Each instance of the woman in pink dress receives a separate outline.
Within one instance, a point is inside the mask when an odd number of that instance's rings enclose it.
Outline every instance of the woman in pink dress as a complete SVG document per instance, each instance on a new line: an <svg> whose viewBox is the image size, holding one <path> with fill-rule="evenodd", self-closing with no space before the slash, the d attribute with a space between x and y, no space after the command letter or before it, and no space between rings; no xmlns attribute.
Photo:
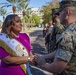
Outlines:
<svg viewBox="0 0 76 75"><path fill-rule="evenodd" d="M5 20L3 24L1 33L0 34L0 61L1 59L0 64L0 75L27 75L30 73L27 73L27 69L28 71L27 67L26 63L31 62L33 62L34 57L31 51L30 45L30 41L29 36L25 33L20 33L22 29L22 25L19 17L17 16L19 15L13 14L12 15L8 15ZM15 49L19 51L19 53L17 51L17 53L14 51ZM17 42L18 44L18 45L16 44ZM20 53L20 55L18 54ZM24 66L25 64L26 66ZM4 40L5 39L7 40Z"/></svg>

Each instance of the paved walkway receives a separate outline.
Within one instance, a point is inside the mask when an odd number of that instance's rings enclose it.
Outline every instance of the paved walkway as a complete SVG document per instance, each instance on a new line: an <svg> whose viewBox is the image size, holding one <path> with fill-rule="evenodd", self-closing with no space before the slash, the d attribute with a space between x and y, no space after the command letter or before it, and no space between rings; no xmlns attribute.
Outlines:
<svg viewBox="0 0 76 75"><path fill-rule="evenodd" d="M32 52L35 53L43 54L47 54L47 51L46 51L44 43L45 43L43 36L42 29L43 28L37 28L35 31L29 34L31 40ZM31 66L31 69L32 75L52 75L52 73L46 71L40 68L40 66L35 66L31 64L30 68Z"/></svg>

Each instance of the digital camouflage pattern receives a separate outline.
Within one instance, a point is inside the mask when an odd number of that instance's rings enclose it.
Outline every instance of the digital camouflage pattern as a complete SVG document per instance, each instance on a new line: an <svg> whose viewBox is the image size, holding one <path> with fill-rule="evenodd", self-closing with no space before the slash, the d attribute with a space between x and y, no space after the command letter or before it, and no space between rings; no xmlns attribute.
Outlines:
<svg viewBox="0 0 76 75"><path fill-rule="evenodd" d="M52 33L53 27L54 26L50 26L48 29L46 40L45 45L46 43L46 48L48 52L49 54L50 52L50 48L49 47L50 43L49 45L50 41L50 37Z"/></svg>
<svg viewBox="0 0 76 75"><path fill-rule="evenodd" d="M63 31L64 31L64 29L63 25L60 24L60 22L57 22L54 26L53 28L52 35L50 35L50 39L49 48L50 52L53 52L54 50L54 48L56 44L56 39L58 39Z"/></svg>
<svg viewBox="0 0 76 75"><path fill-rule="evenodd" d="M61 33L66 29L63 27L64 26L59 23L61 22L57 22L55 26L54 27L55 33L54 33L56 36L56 40L60 37Z"/></svg>
<svg viewBox="0 0 76 75"><path fill-rule="evenodd" d="M76 21L75 23L71 23L67 28L62 34L61 38L62 36L62 38L59 44L58 43L58 47L56 57L64 61L67 61L68 63L68 64L65 70L67 73L64 75L76 75ZM63 73L65 73L64 71ZM62 75L62 74L61 73L61 75Z"/></svg>

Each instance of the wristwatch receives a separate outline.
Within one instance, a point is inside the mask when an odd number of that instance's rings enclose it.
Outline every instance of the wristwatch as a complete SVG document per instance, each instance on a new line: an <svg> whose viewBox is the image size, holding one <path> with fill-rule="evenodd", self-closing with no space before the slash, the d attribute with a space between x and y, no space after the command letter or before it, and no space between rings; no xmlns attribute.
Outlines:
<svg viewBox="0 0 76 75"><path fill-rule="evenodd" d="M28 61L30 61L30 57L28 57Z"/></svg>

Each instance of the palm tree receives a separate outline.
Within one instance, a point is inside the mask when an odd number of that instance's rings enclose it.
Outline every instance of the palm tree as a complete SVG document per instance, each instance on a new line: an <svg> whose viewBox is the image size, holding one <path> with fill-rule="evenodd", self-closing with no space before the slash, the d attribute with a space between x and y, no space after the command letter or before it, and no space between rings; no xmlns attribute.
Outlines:
<svg viewBox="0 0 76 75"><path fill-rule="evenodd" d="M3 16L3 21L4 21L7 10L4 8L0 8L0 15Z"/></svg>
<svg viewBox="0 0 76 75"><path fill-rule="evenodd" d="M32 8L28 7L29 3L29 0L21 0L18 4L18 10L22 10L23 19L25 16L26 15L27 15L29 19L29 13L28 13L31 9ZM25 31L25 20L24 18L23 26L23 31Z"/></svg>
<svg viewBox="0 0 76 75"><path fill-rule="evenodd" d="M9 3L4 3L2 7L9 7L9 6L12 6L12 10L14 14L16 13L16 9L17 9L17 7L19 7L21 5L21 9L24 6L25 7L26 2L28 2L29 0L7 0ZM24 13L24 11L23 12ZM2 3L1 3L2 4ZM10 3L10 4L9 3ZM18 5L19 5L19 6Z"/></svg>
<svg viewBox="0 0 76 75"><path fill-rule="evenodd" d="M15 15L16 11L16 5L18 4L19 0L6 0L10 3L12 3L7 5L8 7L11 6L12 6L12 10Z"/></svg>
<svg viewBox="0 0 76 75"><path fill-rule="evenodd" d="M18 4L18 10L22 10L23 18L26 14L26 11L30 10L31 8L28 7L29 3L29 0L20 0Z"/></svg>

